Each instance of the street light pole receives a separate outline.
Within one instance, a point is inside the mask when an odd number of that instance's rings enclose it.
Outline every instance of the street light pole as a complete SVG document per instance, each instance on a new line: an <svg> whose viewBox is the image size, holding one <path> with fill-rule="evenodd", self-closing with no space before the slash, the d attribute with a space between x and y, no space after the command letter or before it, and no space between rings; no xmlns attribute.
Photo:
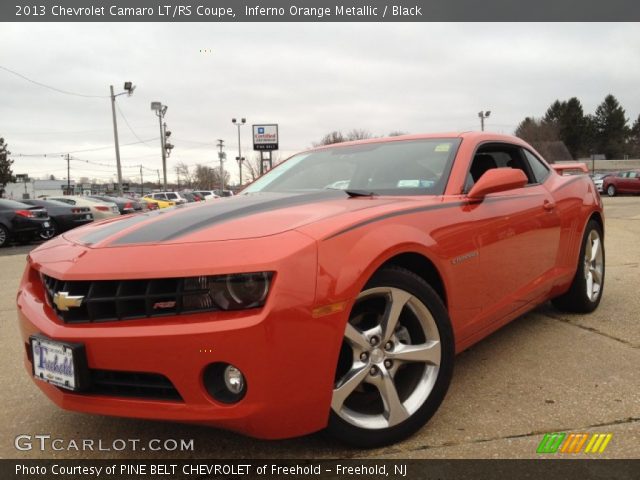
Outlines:
<svg viewBox="0 0 640 480"><path fill-rule="evenodd" d="M122 187L122 173L120 155L117 125L116 108L115 103L116 97L126 93L131 96L135 88L131 82L125 82L124 87L125 91L118 94L114 94L114 89L113 85L110 85L110 94L112 110L112 115L114 134L115 151L117 168L117 191L119 196L122 196L123 192Z"/></svg>
<svg viewBox="0 0 640 480"><path fill-rule="evenodd" d="M224 169L223 162L225 155L223 151L224 141L225 140L219 139L218 138L218 143L217 145L219 149L219 153L218 153L220 165L220 185L221 195L223 194L224 188Z"/></svg>
<svg viewBox="0 0 640 480"><path fill-rule="evenodd" d="M232 123L236 125L238 130L238 156L236 159L239 165L239 183L241 187L243 183L242 180L242 164L244 160L241 154L241 140L240 127L246 123L246 118L241 118L240 122L237 122L236 118L232 118Z"/></svg>
<svg viewBox="0 0 640 480"><path fill-rule="evenodd" d="M490 116L491 112L492 111L480 111L478 114L479 117L481 121L481 131L484 131L484 120Z"/></svg>
<svg viewBox="0 0 640 480"><path fill-rule="evenodd" d="M112 108L112 114L114 134L115 150L117 169L117 191L119 196L122 196L122 173L120 156L118 135L116 114L115 107L115 98L114 89L112 85L110 87L111 104Z"/></svg>

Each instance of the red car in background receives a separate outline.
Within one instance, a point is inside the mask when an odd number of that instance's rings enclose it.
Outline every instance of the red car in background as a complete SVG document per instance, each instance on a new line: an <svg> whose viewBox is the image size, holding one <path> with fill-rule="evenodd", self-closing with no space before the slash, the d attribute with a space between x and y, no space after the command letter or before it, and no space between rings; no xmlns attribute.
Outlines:
<svg viewBox="0 0 640 480"><path fill-rule="evenodd" d="M618 194L640 194L640 170L633 170L629 171L621 171L616 174L605 177L603 183L603 191L607 193L608 196L612 197Z"/></svg>
<svg viewBox="0 0 640 480"><path fill-rule="evenodd" d="M164 209L80 227L31 251L17 298L25 366L39 388L61 408L90 413L210 424L262 438L286 438L326 429L343 441L365 448L399 441L422 427L442 404L452 376L454 356L517 317L550 299L560 309L577 312L593 312L602 298L605 277L604 222L601 199L588 175L559 175L570 168L587 172L583 164L548 165L526 142L511 136L470 132L459 134L413 135L332 145L296 154L226 201L197 203L189 208Z"/></svg>

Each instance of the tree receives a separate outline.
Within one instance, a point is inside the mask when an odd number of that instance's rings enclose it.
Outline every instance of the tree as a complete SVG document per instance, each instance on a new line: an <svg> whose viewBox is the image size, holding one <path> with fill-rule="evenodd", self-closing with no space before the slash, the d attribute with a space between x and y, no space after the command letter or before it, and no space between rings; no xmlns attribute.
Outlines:
<svg viewBox="0 0 640 480"><path fill-rule="evenodd" d="M632 127L630 131L629 140L630 147L631 149L631 153L634 158L640 158L640 114L639 114Z"/></svg>
<svg viewBox="0 0 640 480"><path fill-rule="evenodd" d="M607 159L613 159L622 158L626 151L626 141L630 132L625 115L625 111L614 96L609 94L597 108L595 114L595 123L596 143L599 153L603 153Z"/></svg>
<svg viewBox="0 0 640 480"><path fill-rule="evenodd" d="M391 137L406 135L409 133L404 131L398 130L394 130L389 133L388 136Z"/></svg>
<svg viewBox="0 0 640 480"><path fill-rule="evenodd" d="M543 121L547 123L554 123L558 124L562 122L567 106L567 102L563 101L555 100L550 106L547 110L544 117L543 116Z"/></svg>
<svg viewBox="0 0 640 480"><path fill-rule="evenodd" d="M515 135L526 141L536 149L547 161L552 162L572 159L572 155L560 138L557 123L553 120L548 121L544 119L539 120L532 117L527 117L516 127Z"/></svg>
<svg viewBox="0 0 640 480"><path fill-rule="evenodd" d="M513 134L518 137L533 145L533 144L541 142L548 142L559 141L560 139L558 127L554 121L547 121L544 119L537 119L533 117L526 117L518 126Z"/></svg>
<svg viewBox="0 0 640 480"><path fill-rule="evenodd" d="M186 188L193 188L194 179L192 174L190 171L189 166L184 163L185 162L180 161L175 165L174 170L176 174L177 182L179 184Z"/></svg>
<svg viewBox="0 0 640 480"><path fill-rule="evenodd" d="M193 182L199 189L208 190L219 189L221 184L220 177L220 168L218 167L213 168L200 164L196 164L194 173L193 174ZM229 185L230 177L229 171L224 170L224 181L225 187Z"/></svg>
<svg viewBox="0 0 640 480"><path fill-rule="evenodd" d="M346 135L339 131L333 131L327 134L318 142L313 144L314 147L328 145L350 141L361 140L366 139L373 138L373 135L368 130L362 129L351 129Z"/></svg>
<svg viewBox="0 0 640 480"><path fill-rule="evenodd" d="M345 142L346 140L342 132L338 131L333 131L323 136L319 142L313 143L314 147L333 144Z"/></svg>
<svg viewBox="0 0 640 480"><path fill-rule="evenodd" d="M3 193L5 187L7 183L12 183L15 179L11 166L12 166L13 162L9 157L11 153L8 149L8 144L6 144L4 138L0 137L0 189Z"/></svg>
<svg viewBox="0 0 640 480"><path fill-rule="evenodd" d="M585 148L586 144L587 128L586 120L581 102L576 97L572 97L566 103L559 127L560 137L567 147L574 158L590 153Z"/></svg>
<svg viewBox="0 0 640 480"><path fill-rule="evenodd" d="M587 141L587 121L581 103L575 96L566 101L555 100L547 110L543 119L543 123L552 124L557 128L559 138L567 147L573 158L590 153L586 147Z"/></svg>

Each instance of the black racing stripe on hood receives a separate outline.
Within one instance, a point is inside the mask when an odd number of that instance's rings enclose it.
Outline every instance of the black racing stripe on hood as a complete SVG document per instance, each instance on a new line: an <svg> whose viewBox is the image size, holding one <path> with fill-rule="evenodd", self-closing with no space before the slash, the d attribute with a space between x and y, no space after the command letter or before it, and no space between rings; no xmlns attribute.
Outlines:
<svg viewBox="0 0 640 480"><path fill-rule="evenodd" d="M162 211L158 211L154 212L144 213L124 216L114 221L107 225L101 226L78 238L77 241L86 245L91 245L99 242L131 226L147 220L151 217L163 213Z"/></svg>
<svg viewBox="0 0 640 480"><path fill-rule="evenodd" d="M147 228L140 228L115 240L111 245L119 245L139 243L160 242L173 240L211 226L264 212L344 197L345 192L334 190L300 194L283 194L267 193L233 197L222 200L216 200L210 204L193 208L186 208L184 212L177 212L165 219L154 223Z"/></svg>

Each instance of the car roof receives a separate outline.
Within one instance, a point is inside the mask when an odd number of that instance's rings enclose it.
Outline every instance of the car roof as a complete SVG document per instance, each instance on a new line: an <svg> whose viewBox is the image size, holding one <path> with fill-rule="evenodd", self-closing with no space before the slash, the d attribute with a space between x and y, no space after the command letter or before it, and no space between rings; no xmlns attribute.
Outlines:
<svg viewBox="0 0 640 480"><path fill-rule="evenodd" d="M472 140L478 142L482 142L486 141L514 143L519 145L526 146L526 142L519 138L514 136L490 132L466 131L460 132L448 132L434 133L414 134L374 138L344 142L320 146L306 150L307 151L314 151L353 145L383 143L388 143L402 141L437 139L454 139L458 138Z"/></svg>

